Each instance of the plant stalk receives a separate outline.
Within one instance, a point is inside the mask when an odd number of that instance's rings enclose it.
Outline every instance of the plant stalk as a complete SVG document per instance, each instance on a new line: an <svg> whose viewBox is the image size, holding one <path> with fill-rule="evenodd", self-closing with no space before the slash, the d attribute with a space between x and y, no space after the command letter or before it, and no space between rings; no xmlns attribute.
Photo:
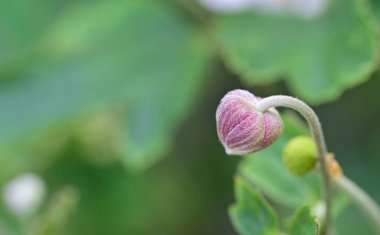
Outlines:
<svg viewBox="0 0 380 235"><path fill-rule="evenodd" d="M377 204L369 195L353 182L345 176L341 176L343 177L334 178L334 183L343 191L361 208L364 213L368 218L373 226L373 227L380 235L380 208Z"/></svg>
<svg viewBox="0 0 380 235"><path fill-rule="evenodd" d="M317 115L315 113L307 104L302 101L298 99L293 97L280 95L276 95L261 99L257 104L256 108L262 112L268 109L276 107L284 107L293 109L300 113L307 121L317 148L319 165L320 171L322 175L323 182L324 188L324 197L326 208L326 212L324 222L323 234L327 234L331 223L332 194L331 189L331 183L330 176L328 172L328 168L326 163L327 149L321 125Z"/></svg>

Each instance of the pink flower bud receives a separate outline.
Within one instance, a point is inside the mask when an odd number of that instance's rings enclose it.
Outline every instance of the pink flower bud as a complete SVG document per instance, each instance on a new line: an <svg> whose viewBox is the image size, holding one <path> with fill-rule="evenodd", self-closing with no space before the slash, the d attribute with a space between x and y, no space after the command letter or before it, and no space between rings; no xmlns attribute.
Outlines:
<svg viewBox="0 0 380 235"><path fill-rule="evenodd" d="M244 90L234 90L227 93L223 98L218 106L216 114L217 130L219 138L225 148L227 154L232 155L243 155L256 152L272 144L281 134L283 130L283 122L278 112L274 108L261 112L256 109L256 104L261 98L255 96L249 92Z"/></svg>

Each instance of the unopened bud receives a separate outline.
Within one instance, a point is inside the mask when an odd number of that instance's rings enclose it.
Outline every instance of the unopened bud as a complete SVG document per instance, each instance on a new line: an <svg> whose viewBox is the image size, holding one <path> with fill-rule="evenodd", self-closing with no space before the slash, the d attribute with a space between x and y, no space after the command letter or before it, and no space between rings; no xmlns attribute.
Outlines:
<svg viewBox="0 0 380 235"><path fill-rule="evenodd" d="M233 90L226 94L221 101L217 109L216 115L217 129L219 138L223 145L227 154L232 155L243 155L256 152L272 144L281 134L283 130L283 122L278 112L273 108L267 110L263 112L257 111L256 104L262 98L253 96L250 92L243 90Z"/></svg>

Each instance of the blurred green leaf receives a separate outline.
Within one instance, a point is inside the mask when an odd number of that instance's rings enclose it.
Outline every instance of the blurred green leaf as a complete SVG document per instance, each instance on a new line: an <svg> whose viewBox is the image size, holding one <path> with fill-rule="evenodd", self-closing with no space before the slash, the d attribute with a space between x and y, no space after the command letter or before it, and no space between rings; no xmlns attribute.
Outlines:
<svg viewBox="0 0 380 235"><path fill-rule="evenodd" d="M233 223L237 231L242 235L247 235L258 234L265 235L274 234L278 230L277 225L277 216L274 211L265 199L256 191L243 179L237 178L235 182L235 192L237 200L237 203L232 206L229 211Z"/></svg>
<svg viewBox="0 0 380 235"><path fill-rule="evenodd" d="M262 151L246 157L244 159L240 164L238 172L241 175L258 187L272 199L288 207L297 208L301 205L305 205L311 203L316 203L321 197L321 188L319 176L317 172L312 172L303 177L295 176L288 172L282 161L282 150L284 145L293 137L299 135L303 135L306 133L305 126L297 119L288 115L284 115L285 131L279 140L272 146Z"/></svg>
<svg viewBox="0 0 380 235"><path fill-rule="evenodd" d="M319 103L336 99L344 90L368 79L375 67L376 52L374 31L372 17L366 0L338 0L329 2L330 6L325 14L318 18L307 20L298 19L288 16L271 16L253 12L218 17L216 22L217 30L217 36L219 40L223 57L228 67L240 75L243 80L250 84L267 84L276 80L282 76L286 77L288 84L295 94L310 102Z"/></svg>
<svg viewBox="0 0 380 235"><path fill-rule="evenodd" d="M30 55L36 52L37 46L42 34L47 28L50 22L54 17L58 11L59 1L55 0L35 0L31 1L21 0L16 0L12 1L0 1L0 70L8 67L19 66L20 62L29 60ZM3 79L1 76L0 80Z"/></svg>
<svg viewBox="0 0 380 235"><path fill-rule="evenodd" d="M262 151L246 157L239 165L238 174L251 183L258 187L267 196L274 201L279 203L284 206L295 209L305 205L315 206L317 203L322 201L322 181L319 173L315 171L301 177L291 174L286 168L282 160L282 152L285 145L290 139L296 136L307 134L307 130L306 125L299 120L296 116L291 113L287 113L282 116L284 121L285 129L279 140L270 147ZM333 212L334 216L338 216L349 205L348 197L343 193L338 191L334 193Z"/></svg>
<svg viewBox="0 0 380 235"><path fill-rule="evenodd" d="M315 220L314 216L311 213L311 211L309 207L305 206L298 210L292 219L290 225L290 234L293 235L317 235L319 234L318 230L318 226L319 226Z"/></svg>
<svg viewBox="0 0 380 235"><path fill-rule="evenodd" d="M189 112L193 104L198 100L197 95L202 83L203 72L210 59L209 52L203 40L199 36L193 32L183 32L182 36L176 35L182 30L176 29L172 35L166 34L168 38L173 38L177 36L176 41L168 41L167 48L165 54L172 50L176 54L180 52L183 56L177 59L173 54L172 60L168 65L171 71L165 71L170 73L169 77L160 79L156 81L153 89L146 90L133 104L129 106L127 118L126 154L125 163L133 168L140 169L150 165L172 145L173 140L171 137L178 124L179 121L184 119ZM159 60L163 60L162 56Z"/></svg>
<svg viewBox="0 0 380 235"><path fill-rule="evenodd" d="M65 187L54 194L52 198L49 202L48 208L46 210L33 226L29 232L28 230L28 234L35 235L54 235L63 234L64 226L67 222L70 216L76 208L80 196L78 191L70 186Z"/></svg>
<svg viewBox="0 0 380 235"><path fill-rule="evenodd" d="M110 165L101 167L90 164L79 159L77 155L82 154L73 148L62 158L45 172L45 177L48 189L55 191L60 189L64 185L71 185L80 192L80 200L76 209L68 221L64 229L67 235L81 235L86 234L97 235L152 234L159 235L178 234L183 235L204 234L199 231L210 231L206 229L210 222L210 212L204 208L216 199L206 193L204 197L199 197L206 189L191 176L192 171L185 167L181 167L181 163L174 168L172 164L162 164L142 174L131 174L127 172L119 165ZM189 200L189 195L193 195L193 200ZM216 217L214 221L220 221ZM204 230L201 225L206 226ZM173 158L167 161L172 162ZM226 208L221 208L222 212Z"/></svg>
<svg viewBox="0 0 380 235"><path fill-rule="evenodd" d="M0 149L0 163L1 169L0 180L0 184L8 180L12 177L23 172L29 172L27 171L38 172L43 171L54 163L61 155L69 140L69 136L63 129L58 129L48 134L42 135L35 135L32 140L21 141L16 145L20 147L6 148Z"/></svg>
<svg viewBox="0 0 380 235"><path fill-rule="evenodd" d="M0 108L2 112L0 118L0 144L4 145L26 134L34 134L36 130L42 131L74 116L113 103L126 103L128 115L125 126L125 141L123 145L123 161L127 167L134 169L142 169L150 165L167 151L175 128L189 111L202 82L202 75L210 58L210 52L200 29L177 13L170 5L159 1L115 1L101 2L74 2L61 11L59 17L49 25L49 29L40 36L40 57L24 70L4 74L18 79L0 86Z"/></svg>
<svg viewBox="0 0 380 235"><path fill-rule="evenodd" d="M380 29L379 30L380 24L379 26L380 22L380 2L376 0L372 0L371 3L372 6L374 10L376 18L377 18L378 25L377 26L379 31Z"/></svg>

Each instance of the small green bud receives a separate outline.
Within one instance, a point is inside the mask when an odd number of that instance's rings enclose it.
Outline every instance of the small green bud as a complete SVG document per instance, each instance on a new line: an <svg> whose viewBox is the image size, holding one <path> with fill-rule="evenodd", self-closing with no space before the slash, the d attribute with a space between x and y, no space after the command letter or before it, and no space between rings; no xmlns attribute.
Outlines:
<svg viewBox="0 0 380 235"><path fill-rule="evenodd" d="M313 169L316 163L317 159L317 150L314 141L310 137L304 136L299 136L290 140L285 146L283 150L283 161L288 170L295 175L302 176L306 174Z"/></svg>

